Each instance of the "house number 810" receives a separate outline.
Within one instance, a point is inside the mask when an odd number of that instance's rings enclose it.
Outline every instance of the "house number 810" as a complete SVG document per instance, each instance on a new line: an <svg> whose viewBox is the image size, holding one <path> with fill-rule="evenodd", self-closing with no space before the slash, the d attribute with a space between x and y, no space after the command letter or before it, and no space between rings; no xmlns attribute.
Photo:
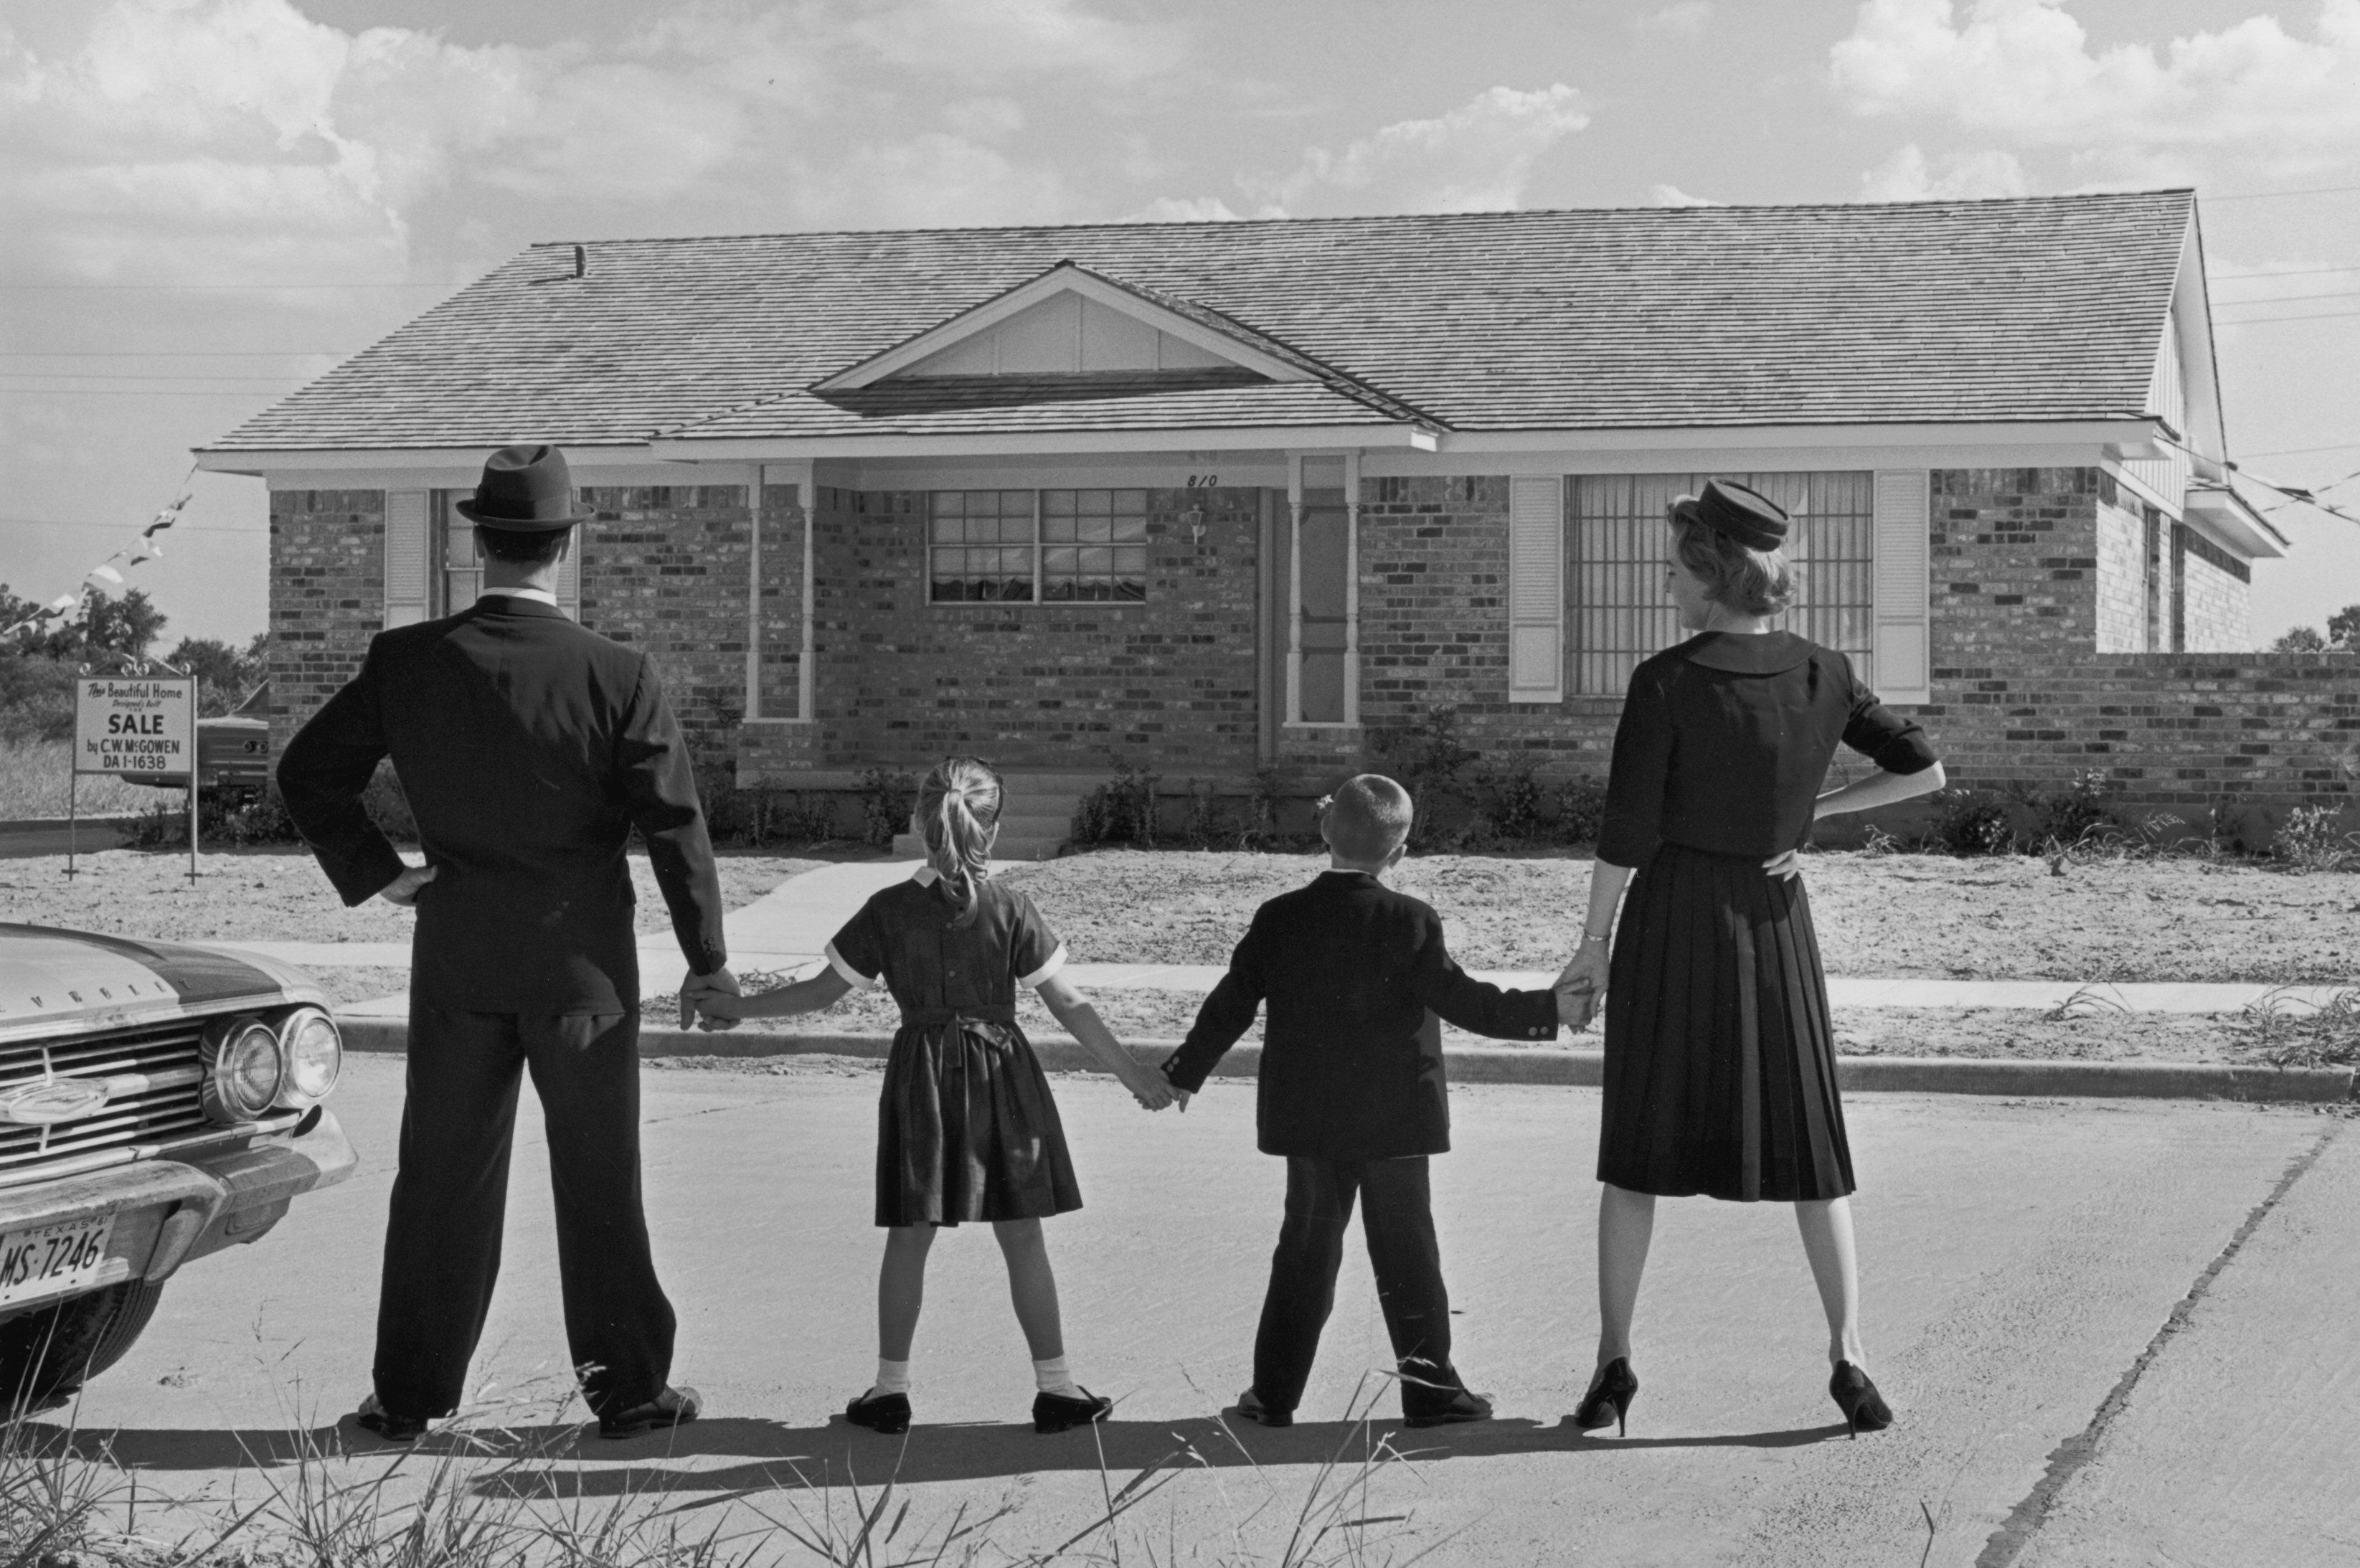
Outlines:
<svg viewBox="0 0 2360 1568"><path fill-rule="evenodd" d="M1186 478L1186 487L1190 489L1210 489L1218 487L1219 479L1218 474L1192 475Z"/></svg>

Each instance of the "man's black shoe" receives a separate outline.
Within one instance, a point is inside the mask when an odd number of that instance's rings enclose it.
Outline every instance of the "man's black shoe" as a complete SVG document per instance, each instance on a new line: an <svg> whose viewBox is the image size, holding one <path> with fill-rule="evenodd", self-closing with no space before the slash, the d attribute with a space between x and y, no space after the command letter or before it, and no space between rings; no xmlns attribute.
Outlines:
<svg viewBox="0 0 2360 1568"><path fill-rule="evenodd" d="M1270 1428L1284 1428L1293 1425L1292 1411L1272 1410L1266 1406L1256 1390L1250 1387L1236 1401L1235 1410L1240 1418Z"/></svg>
<svg viewBox="0 0 2360 1568"><path fill-rule="evenodd" d="M1047 1392L1037 1393L1032 1409L1035 1433L1049 1434L1103 1421L1111 1411L1114 1403L1110 1399L1093 1395L1084 1388L1078 1399Z"/></svg>
<svg viewBox="0 0 2360 1568"><path fill-rule="evenodd" d="M702 1399L694 1388L666 1387L653 1399L599 1419L598 1434L603 1439L622 1439L639 1435L652 1430L673 1427L694 1421L701 1412Z"/></svg>
<svg viewBox="0 0 2360 1568"><path fill-rule="evenodd" d="M429 1422L427 1418L399 1415L388 1410L376 1394L372 1393L364 1399L355 1416L356 1424L388 1443L411 1443L429 1430Z"/></svg>

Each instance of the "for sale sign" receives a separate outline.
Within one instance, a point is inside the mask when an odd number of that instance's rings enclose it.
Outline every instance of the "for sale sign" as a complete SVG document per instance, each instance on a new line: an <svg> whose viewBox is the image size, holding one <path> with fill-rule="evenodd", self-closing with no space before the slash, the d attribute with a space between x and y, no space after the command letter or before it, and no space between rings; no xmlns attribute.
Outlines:
<svg viewBox="0 0 2360 1568"><path fill-rule="evenodd" d="M195 682L185 679L84 679L78 683L74 768L76 773L121 775L188 774L194 760Z"/></svg>

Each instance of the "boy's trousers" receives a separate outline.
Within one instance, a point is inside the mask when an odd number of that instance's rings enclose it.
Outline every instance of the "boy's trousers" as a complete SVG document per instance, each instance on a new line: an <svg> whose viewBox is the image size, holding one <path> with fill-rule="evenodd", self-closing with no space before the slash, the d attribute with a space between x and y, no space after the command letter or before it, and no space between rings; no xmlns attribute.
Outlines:
<svg viewBox="0 0 2360 1568"><path fill-rule="evenodd" d="M1431 1213L1428 1160L1423 1156L1360 1162L1288 1157L1284 1214L1255 1345L1253 1388L1267 1410L1291 1413L1301 1399L1333 1301L1344 1237L1357 1196L1382 1308L1402 1377L1404 1410L1413 1416L1447 1405L1460 1388L1451 1364L1449 1311Z"/></svg>

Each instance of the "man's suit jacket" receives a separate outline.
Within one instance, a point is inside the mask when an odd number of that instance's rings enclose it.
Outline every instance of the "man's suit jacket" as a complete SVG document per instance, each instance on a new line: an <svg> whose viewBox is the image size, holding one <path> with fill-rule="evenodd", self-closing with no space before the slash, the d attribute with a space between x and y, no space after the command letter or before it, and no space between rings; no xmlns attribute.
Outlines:
<svg viewBox="0 0 2360 1568"><path fill-rule="evenodd" d="M1428 1009L1459 1027L1492 1038L1554 1040L1558 1019L1551 991L1507 991L1468 976L1448 955L1439 916L1424 902L1386 887L1367 873L1329 871L1306 887L1263 903L1179 1051L1163 1067L1172 1084L1193 1093L1267 1002L1258 1093L1258 1144L1265 1154L1361 1161L1438 1153L1449 1149L1446 1087L1438 1029L1427 1027Z"/></svg>
<svg viewBox="0 0 2360 1568"><path fill-rule="evenodd" d="M451 1009L559 1015L632 1011L639 1002L631 882L625 850L630 828L639 828L690 969L705 974L726 964L722 898L684 740L646 656L583 629L552 605L497 593L452 616L384 632L373 640L361 670L293 737L277 772L288 811L348 906L377 894L401 872L402 861L363 808L362 795L379 760L390 756L437 877L418 897L411 985L412 1004Z"/></svg>

